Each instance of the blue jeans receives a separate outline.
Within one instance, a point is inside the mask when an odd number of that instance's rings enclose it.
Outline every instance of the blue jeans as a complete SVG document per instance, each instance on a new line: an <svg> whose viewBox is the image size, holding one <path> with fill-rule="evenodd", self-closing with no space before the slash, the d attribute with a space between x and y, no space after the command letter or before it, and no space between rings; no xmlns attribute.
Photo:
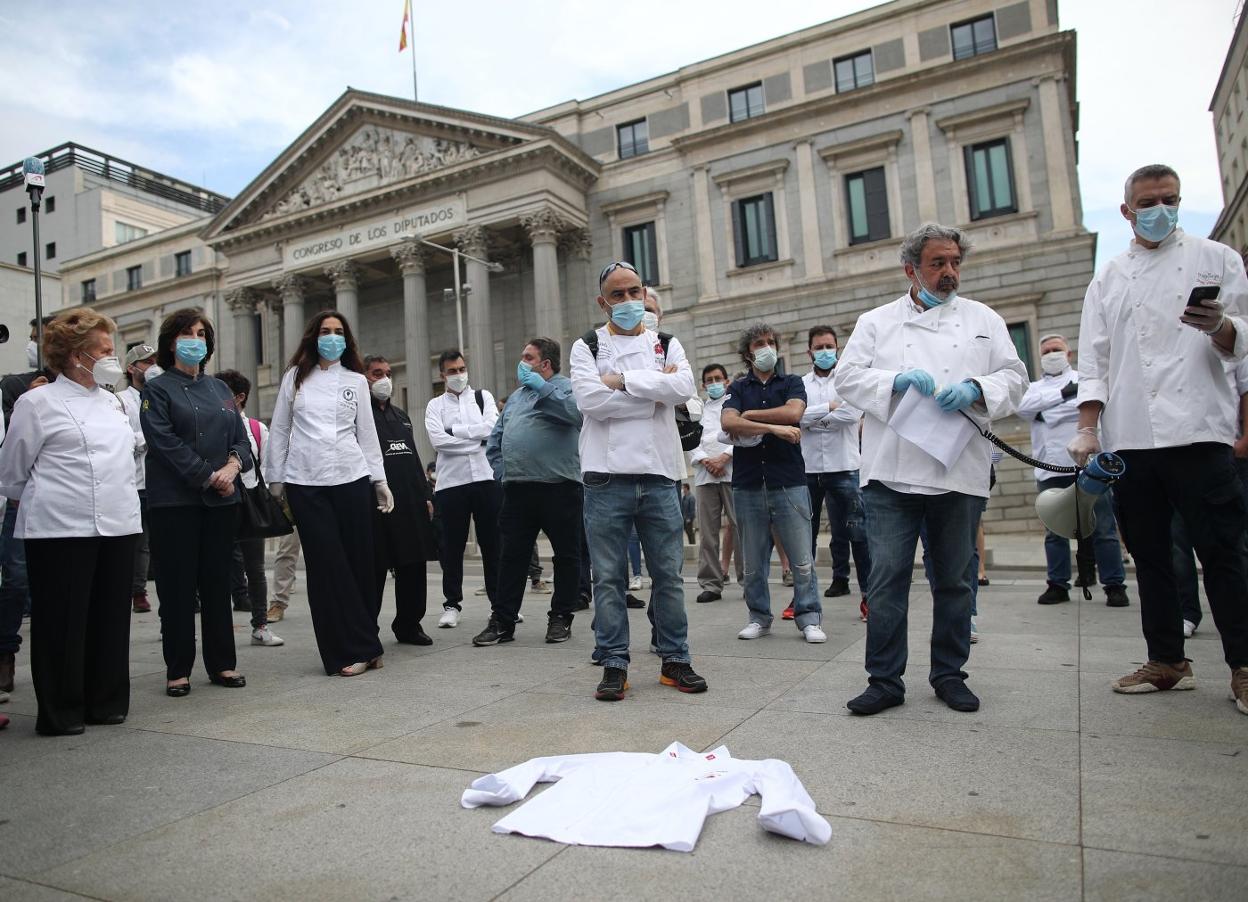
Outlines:
<svg viewBox="0 0 1248 902"><path fill-rule="evenodd" d="M746 487L734 485L733 496L744 563L744 588L750 621L770 628L773 619L768 581L773 544L772 528L788 554L794 582L794 618L798 628L821 623L822 613L812 555L810 494L806 486L768 487Z"/></svg>
<svg viewBox="0 0 1248 902"><path fill-rule="evenodd" d="M934 687L951 678L965 679L964 666L970 654L970 626L973 592L976 581L975 538L984 498L953 492L934 495L899 493L873 481L864 489L868 536L872 557L872 575L868 590L870 613L867 625L866 667L870 683L898 697L905 696L904 675L908 656L907 633L909 598L916 545L921 525L926 525L930 556L933 617L929 682Z"/></svg>
<svg viewBox="0 0 1248 902"><path fill-rule="evenodd" d="M584 517L593 577L596 647L594 655L604 666L627 669L629 662L629 626L625 595L627 584L626 556L629 533L635 527L645 554L652 583L650 606L654 613L655 644L662 660L688 663L687 625L681 569L683 565L683 521L673 480L653 475L628 475L588 472L584 474Z"/></svg>
<svg viewBox="0 0 1248 902"><path fill-rule="evenodd" d="M24 542L13 536L19 506L10 502L5 505L2 531L0 535L0 653L16 653L21 647L20 627L23 616L29 611L30 605L24 547Z"/></svg>
<svg viewBox="0 0 1248 902"><path fill-rule="evenodd" d="M833 580L849 580L851 548L860 588L864 588L869 583L871 560L864 527L863 503L859 482L859 470L828 473L807 473L807 480L812 509L811 541L812 555L815 555L822 508L826 499L831 535L830 546Z"/></svg>
<svg viewBox="0 0 1248 902"><path fill-rule="evenodd" d="M641 544L635 527L631 532L628 541L628 560L631 567L631 575L641 577Z"/></svg>
<svg viewBox="0 0 1248 902"><path fill-rule="evenodd" d="M1125 573L1110 491L1097 498L1093 508L1096 522L1091 539L1101 584L1106 587L1124 585ZM1072 570L1069 540L1046 530L1045 547L1047 570L1046 579L1050 584L1069 589ZM1075 477L1071 475L1036 481L1039 491L1055 488L1063 488L1073 484Z"/></svg>
<svg viewBox="0 0 1248 902"><path fill-rule="evenodd" d="M919 536L922 547L922 561L926 579L930 587L934 592L933 572L928 549L928 540L926 522L920 526ZM978 578L980 559L977 542L976 541L972 561L973 572L972 577L972 594L971 617L978 617L977 603L979 583ZM978 532L978 524L987 506L988 498L980 498L979 514L976 520L976 532Z"/></svg>

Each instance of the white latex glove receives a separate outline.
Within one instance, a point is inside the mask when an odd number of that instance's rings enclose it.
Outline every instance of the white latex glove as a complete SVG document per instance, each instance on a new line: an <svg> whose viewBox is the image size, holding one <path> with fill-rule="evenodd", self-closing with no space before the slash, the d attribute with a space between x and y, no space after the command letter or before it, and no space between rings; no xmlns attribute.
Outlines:
<svg viewBox="0 0 1248 902"><path fill-rule="evenodd" d="M1216 299L1204 299L1199 306L1186 307L1183 314L1180 318L1182 322L1207 334L1213 334L1221 328L1225 316L1223 303Z"/></svg>
<svg viewBox="0 0 1248 902"><path fill-rule="evenodd" d="M1074 460L1077 466L1085 466L1089 458L1102 450L1099 440L1096 434L1096 430L1091 427L1081 427L1066 448L1068 452Z"/></svg>
<svg viewBox="0 0 1248 902"><path fill-rule="evenodd" d="M394 508L394 499L386 481L380 481L375 484L375 491L378 504L377 509L384 514L390 513Z"/></svg>
<svg viewBox="0 0 1248 902"><path fill-rule="evenodd" d="M284 483L280 482L274 482L267 485L272 496L279 501L283 500L286 493Z"/></svg>

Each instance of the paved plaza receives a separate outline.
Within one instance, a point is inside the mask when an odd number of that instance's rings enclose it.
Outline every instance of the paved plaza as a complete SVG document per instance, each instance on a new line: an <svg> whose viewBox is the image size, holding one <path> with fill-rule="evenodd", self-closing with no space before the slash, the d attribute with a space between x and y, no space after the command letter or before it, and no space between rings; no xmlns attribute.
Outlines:
<svg viewBox="0 0 1248 902"><path fill-rule="evenodd" d="M276 630L288 644L276 649L250 647L245 614L234 615L245 690L215 688L197 668L189 698L165 698L157 616L133 618L131 715L123 727L89 727L81 737L50 739L34 735L34 701L24 652L0 745L0 899L528 900L941 899L1243 899L1248 881L1248 721L1227 698L1228 674L1210 618L1188 647L1199 683L1198 691L1147 696L1115 696L1108 682L1143 659L1137 606L1109 610L1102 599L1040 608L1041 572L998 570L980 597L981 641L972 652L970 685L984 700L978 714L955 714L934 698L924 679L931 601L914 593L908 703L873 718L850 717L843 704L863 687L864 626L857 619L856 597L825 600L826 645L806 645L791 624L777 622L772 636L746 643L734 637L747 618L739 588L716 604L688 605L694 665L712 687L705 695L683 695L658 684L658 660L648 653L645 611L633 611L632 692L616 705L595 701L589 616L579 615L568 644L543 644L545 596L529 595L515 644L477 650L469 642L486 621L486 601L470 595L458 630L434 630L430 649L387 643L384 669L351 679L323 676L302 591ZM766 834L755 821L758 799L709 819L694 853L577 847L490 832L499 809L462 810L458 797L473 778L537 756L597 751L658 751L676 739L699 751L725 743L736 758L780 758L792 764L834 831L829 845L818 847Z"/></svg>

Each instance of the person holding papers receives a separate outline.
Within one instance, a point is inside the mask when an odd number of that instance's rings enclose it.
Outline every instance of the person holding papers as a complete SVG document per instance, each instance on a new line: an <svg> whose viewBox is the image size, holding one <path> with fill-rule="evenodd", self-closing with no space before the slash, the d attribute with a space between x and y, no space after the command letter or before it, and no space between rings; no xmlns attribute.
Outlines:
<svg viewBox="0 0 1248 902"><path fill-rule="evenodd" d="M870 715L904 703L909 589L919 528L926 522L932 566L933 622L929 681L939 698L956 711L976 711L980 701L966 685L975 563L975 536L984 499L989 495L990 445L967 421L968 416L982 426L1013 413L1028 385L1028 376L1001 317L984 304L958 295L960 266L970 242L960 229L927 223L903 239L900 257L910 284L908 293L861 316L835 370L834 388L844 401L864 412L860 480L863 487L872 567L867 592L871 600L866 653L869 688L846 705L855 714ZM930 434L935 441L918 445L901 435Z"/></svg>

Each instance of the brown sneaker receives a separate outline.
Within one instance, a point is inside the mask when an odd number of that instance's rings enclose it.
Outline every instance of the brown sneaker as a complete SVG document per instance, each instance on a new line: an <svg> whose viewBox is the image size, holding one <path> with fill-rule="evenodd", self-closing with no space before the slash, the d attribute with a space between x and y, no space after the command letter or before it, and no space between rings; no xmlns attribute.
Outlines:
<svg viewBox="0 0 1248 902"><path fill-rule="evenodd" d="M266 619L268 623L274 623L283 619L285 607L274 604L268 608L266 615Z"/></svg>
<svg viewBox="0 0 1248 902"><path fill-rule="evenodd" d="M1149 661L1135 672L1112 682L1111 687L1115 692L1127 694L1143 693L1167 690L1190 690L1196 687L1194 676L1190 662L1184 661L1175 666L1153 661Z"/></svg>
<svg viewBox="0 0 1248 902"><path fill-rule="evenodd" d="M1231 697L1236 703L1238 709L1241 713L1248 714L1248 666L1243 666L1232 671L1231 686Z"/></svg>

